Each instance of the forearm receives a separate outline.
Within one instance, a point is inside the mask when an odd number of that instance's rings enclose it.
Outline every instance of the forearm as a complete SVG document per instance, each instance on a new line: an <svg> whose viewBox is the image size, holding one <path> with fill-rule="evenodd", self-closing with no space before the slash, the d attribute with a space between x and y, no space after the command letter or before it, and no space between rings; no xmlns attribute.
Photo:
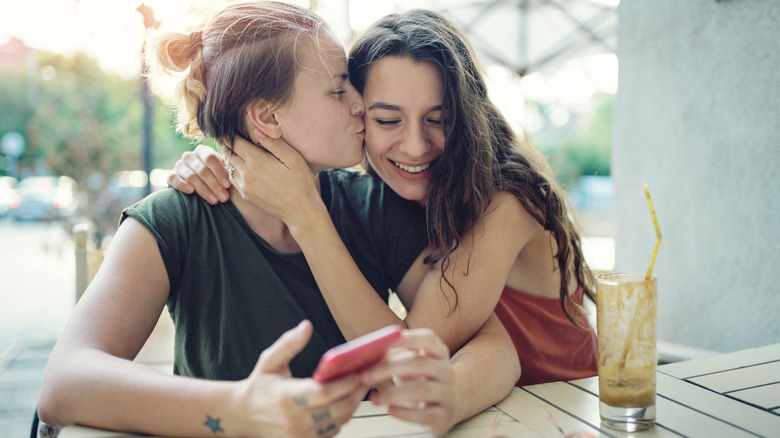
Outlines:
<svg viewBox="0 0 780 438"><path fill-rule="evenodd" d="M510 393L520 376L520 365L516 351L508 334L503 326L495 315L491 314L487 322L471 340L453 355L451 363L455 372L455 381L456 395L460 402L460 408L457 422L464 421L500 401Z"/></svg>
<svg viewBox="0 0 780 438"><path fill-rule="evenodd" d="M68 354L59 354L55 351L46 370L39 405L39 413L43 422L54 425L80 424L114 430L145 433L163 436L213 436L215 432L206 423L209 418L219 421L218 426L229 436L242 435L240 412L230 407L235 406L233 392L236 388L236 382L219 382L168 375L146 366L115 357L94 349L84 349Z"/></svg>
<svg viewBox="0 0 780 438"><path fill-rule="evenodd" d="M343 335L349 340L391 324L399 324L406 328L405 322L394 313L381 298L365 278L342 241L325 207L308 209L305 224L290 225L290 231L302 250L313 273L321 292Z"/></svg>

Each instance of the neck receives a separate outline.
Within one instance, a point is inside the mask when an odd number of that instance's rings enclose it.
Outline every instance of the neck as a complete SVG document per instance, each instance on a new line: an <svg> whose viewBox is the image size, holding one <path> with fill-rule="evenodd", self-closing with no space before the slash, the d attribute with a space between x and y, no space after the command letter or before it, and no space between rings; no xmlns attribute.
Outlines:
<svg viewBox="0 0 780 438"><path fill-rule="evenodd" d="M285 253L291 253L300 252L300 248L290 233L288 227L282 220L243 198L237 189L230 187L230 198L233 203L241 215L253 231L267 242L271 247L280 252Z"/></svg>

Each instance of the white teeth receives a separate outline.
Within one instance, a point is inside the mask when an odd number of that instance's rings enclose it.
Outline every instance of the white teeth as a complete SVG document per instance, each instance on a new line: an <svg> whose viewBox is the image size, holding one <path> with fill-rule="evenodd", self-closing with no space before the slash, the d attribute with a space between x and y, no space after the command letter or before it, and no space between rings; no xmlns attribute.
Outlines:
<svg viewBox="0 0 780 438"><path fill-rule="evenodd" d="M395 162L393 162L397 167L405 171L412 173L417 173L421 172L425 170L431 166L431 162L418 166L414 166L414 167Z"/></svg>

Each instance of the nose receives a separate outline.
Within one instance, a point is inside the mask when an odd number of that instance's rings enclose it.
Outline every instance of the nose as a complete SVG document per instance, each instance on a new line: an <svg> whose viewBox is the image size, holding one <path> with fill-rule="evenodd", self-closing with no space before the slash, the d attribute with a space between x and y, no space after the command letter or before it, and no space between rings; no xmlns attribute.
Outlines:
<svg viewBox="0 0 780 438"><path fill-rule="evenodd" d="M398 148L401 151L410 157L420 157L426 154L431 149L427 138L425 134L425 127L420 123L407 123L404 127L402 134L402 138Z"/></svg>

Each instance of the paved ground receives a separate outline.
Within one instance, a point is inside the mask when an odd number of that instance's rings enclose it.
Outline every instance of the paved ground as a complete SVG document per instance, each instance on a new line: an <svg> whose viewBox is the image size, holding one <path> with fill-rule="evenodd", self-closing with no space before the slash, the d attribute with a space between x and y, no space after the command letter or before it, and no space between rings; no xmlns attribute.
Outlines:
<svg viewBox="0 0 780 438"><path fill-rule="evenodd" d="M27 223L16 223L6 218L0 218L0 436L12 438L29 436L31 423L38 397L44 368L55 339L65 322L74 302L73 248L64 227L57 224Z"/></svg>
<svg viewBox="0 0 780 438"><path fill-rule="evenodd" d="M50 341L35 345L29 344L19 348L19 345L6 346L5 350L17 353L0 373L0 423L0 435L7 437L29 437L32 421L40 389L42 376L45 365L54 342Z"/></svg>

